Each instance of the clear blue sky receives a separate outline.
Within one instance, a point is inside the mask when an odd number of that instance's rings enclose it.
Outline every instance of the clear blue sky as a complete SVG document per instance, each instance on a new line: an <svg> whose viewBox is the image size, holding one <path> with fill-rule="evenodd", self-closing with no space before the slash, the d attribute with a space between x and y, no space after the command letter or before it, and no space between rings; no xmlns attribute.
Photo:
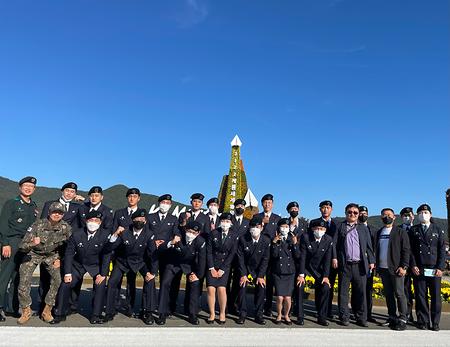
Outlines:
<svg viewBox="0 0 450 347"><path fill-rule="evenodd" d="M437 217L445 217L445 191L449 186L449 1L365 1L361 0L297 1L55 1L1 1L0 8L0 175L16 180L26 175L35 175L42 186L60 186L68 180L75 180L83 190L100 183L105 188L120 182L153 194L172 193L177 200L187 202L192 192L201 191L208 197L217 195L222 176L228 171L231 139L237 133L243 141L242 154L250 187L258 199L268 191L275 195L275 211L285 214L286 203L296 199L302 205L302 214L310 218L318 214L318 202L328 198L335 203L335 215L342 215L346 202L365 203L373 215L383 207L391 206L398 212L401 207L428 202Z"/></svg>

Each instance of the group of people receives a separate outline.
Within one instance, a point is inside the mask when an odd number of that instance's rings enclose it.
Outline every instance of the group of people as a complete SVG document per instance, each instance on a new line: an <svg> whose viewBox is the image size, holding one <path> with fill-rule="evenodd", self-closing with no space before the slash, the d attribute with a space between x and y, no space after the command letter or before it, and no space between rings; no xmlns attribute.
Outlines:
<svg viewBox="0 0 450 347"><path fill-rule="evenodd" d="M263 326L273 313L273 300L275 296L275 324L294 324L290 317L294 315L296 324L304 325L304 298L307 274L314 278L314 293L318 324L327 326L332 319L347 327L352 317L357 325L366 327L368 321L375 321L372 312L373 279L376 272L382 279L389 318L382 324L396 330L405 330L408 320L413 321L412 309L414 298L417 328L438 331L441 312L440 286L445 263L444 233L432 222L430 205L422 204L415 210L420 223L414 223L415 215L411 206L400 210L401 223L396 223L396 213L389 207L381 211L383 227L377 231L368 224L368 208L351 202L345 209L345 220L339 223L332 218L333 203L329 200L319 203L320 217L309 222L299 216L299 203L291 201L286 208L289 217L284 218L272 212L274 197L269 193L261 198L263 211L248 219L244 217L246 202L242 199L235 199L233 213L220 212L219 200L213 197L207 201L207 213L203 209L204 196L198 192L191 196L191 208L177 217L171 214L172 196L166 193L158 198L159 207L153 214L140 207L140 190L134 187L126 192L127 206L115 212L104 204L102 188L96 185L90 189L86 200L77 194L77 185L72 182L63 185L60 199L46 202L38 220L39 210L31 197L36 188L36 177L25 177L19 183L19 195L5 203L0 214L1 261L0 266L0 323L9 315L16 316L19 324L25 324L32 315L31 283L33 272L40 265L39 295L41 299L40 316L46 323L57 324L76 311L83 278L89 274L93 282L92 324L102 324L112 320L119 310L131 317L135 305L137 273L142 276L143 282L140 318L148 325L164 325L168 317L177 312L178 293L183 274L185 278L184 314L192 325L198 325L204 282L206 286L209 314L207 324L224 324L228 313L237 315L237 324L244 324L248 314L254 314L254 321ZM338 318L333 315L333 289L338 280ZM127 283L125 307L122 307L120 292L124 275ZM220 309L216 320L216 298ZM159 283L159 294L156 289L157 278Z"/></svg>

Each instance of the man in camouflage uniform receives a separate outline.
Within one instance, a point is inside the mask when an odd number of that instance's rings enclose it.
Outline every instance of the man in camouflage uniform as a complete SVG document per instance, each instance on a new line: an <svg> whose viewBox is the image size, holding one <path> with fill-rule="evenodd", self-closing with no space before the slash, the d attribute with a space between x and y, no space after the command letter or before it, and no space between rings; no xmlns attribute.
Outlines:
<svg viewBox="0 0 450 347"><path fill-rule="evenodd" d="M71 226L66 222L62 220L65 209L63 204L59 202L53 202L49 208L49 214L47 219L41 219L35 222L28 230L19 246L20 250L25 254L19 270L20 280L18 292L19 303L22 309L22 314L18 321L19 324L25 324L30 318L32 313L31 308L32 301L30 293L33 271L42 263L50 275L50 287L45 297L45 306L43 311L41 317L45 322L50 323L53 321L51 311L54 305L59 286L61 282L59 249L67 240L71 234Z"/></svg>

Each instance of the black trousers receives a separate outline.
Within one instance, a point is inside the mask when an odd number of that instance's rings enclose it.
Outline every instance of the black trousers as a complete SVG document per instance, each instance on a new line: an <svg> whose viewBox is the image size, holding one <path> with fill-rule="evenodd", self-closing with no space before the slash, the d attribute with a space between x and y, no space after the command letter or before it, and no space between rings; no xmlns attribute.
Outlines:
<svg viewBox="0 0 450 347"><path fill-rule="evenodd" d="M374 274L373 271L369 277L367 277L366 288L366 299L367 315L367 319L372 318L373 298L372 299L373 289Z"/></svg>
<svg viewBox="0 0 450 347"><path fill-rule="evenodd" d="M331 290L329 294L328 299L327 316L330 317L333 315L332 307L333 307L334 290L334 286L338 277L338 270L331 267L330 269L329 280L331 288Z"/></svg>
<svg viewBox="0 0 450 347"><path fill-rule="evenodd" d="M413 315L412 313L413 307L414 295L412 289L413 279L412 281L412 276L409 272L409 269L407 275L406 273L404 284L405 294L407 302L407 306L408 318L412 319Z"/></svg>
<svg viewBox="0 0 450 347"><path fill-rule="evenodd" d="M328 313L328 302L331 289L327 284L321 284L323 278L315 279L314 289L315 293L315 306L317 314L318 319L322 320L326 320ZM295 312L298 319L304 319L304 295L305 285L300 286L295 286L298 288L296 298L298 302L298 307Z"/></svg>
<svg viewBox="0 0 450 347"><path fill-rule="evenodd" d="M55 310L55 315L61 316L65 316L70 303L69 303L71 296L72 290L77 287L82 285L84 273L83 274L73 269L72 274L72 281L69 283L62 282L59 288L58 292L56 305ZM95 284L95 278L93 278L93 306L92 316L100 316L102 312L104 304L106 289L106 279L99 285Z"/></svg>
<svg viewBox="0 0 450 347"><path fill-rule="evenodd" d="M339 274L339 287L338 291L339 299L339 318L343 321L348 321L350 316L349 311L349 297L350 283L352 287L352 310L357 321L367 322L366 297L366 286L367 276L362 272L360 266L363 264L357 263L351 264L347 263L342 265Z"/></svg>
<svg viewBox="0 0 450 347"><path fill-rule="evenodd" d="M229 310L234 311L238 305L238 297L240 290L240 276L239 265L238 260L236 255L233 261L230 270L230 274L228 279L227 288L227 305Z"/></svg>
<svg viewBox="0 0 450 347"><path fill-rule="evenodd" d="M391 274L388 269L379 268L378 272L380 275L382 281L385 294L388 311L389 318L395 320L397 317L397 306L398 308L398 318L402 321L406 323L407 321L407 302L404 289L404 277L401 277Z"/></svg>
<svg viewBox="0 0 450 347"><path fill-rule="evenodd" d="M19 276L19 267L22 262L24 254L17 249L21 240L17 238L10 240L11 252L11 256L8 258L2 258L0 265L0 309L4 309L6 306L6 311L13 312L18 312L19 310L18 294Z"/></svg>
<svg viewBox="0 0 450 347"><path fill-rule="evenodd" d="M160 285L159 300L159 304L158 309L159 313L163 315L167 315L172 312L170 308L170 299L171 287L175 280L181 277L183 273L180 267L167 266L164 272L163 279ZM200 281L190 282L186 275L185 307L185 313L190 316L197 315L199 311L200 285Z"/></svg>
<svg viewBox="0 0 450 347"><path fill-rule="evenodd" d="M255 318L262 318L264 311L264 303L265 299L266 289L260 285L256 285L254 282L254 293L253 304L255 308ZM248 285L239 288L237 302L240 317L247 317L248 305L247 299L247 295ZM256 282L256 279L253 281Z"/></svg>
<svg viewBox="0 0 450 347"><path fill-rule="evenodd" d="M416 306L417 323L426 325L430 323L430 313L431 315L431 323L434 325L439 325L442 305L441 298L441 277L426 277L422 275L414 276L414 286ZM431 303L429 302L427 293L428 289L430 293Z"/></svg>
<svg viewBox="0 0 450 347"><path fill-rule="evenodd" d="M108 284L106 304L106 315L114 315L116 312L116 300L118 293L119 289L119 283L121 283L123 276L125 272L121 270L118 266L114 266L113 270L109 279ZM142 297L142 310L149 311L154 311L156 308L156 295L155 278L148 282L144 281ZM127 276L131 273L135 274L132 270L126 272ZM146 275L141 273L144 278Z"/></svg>

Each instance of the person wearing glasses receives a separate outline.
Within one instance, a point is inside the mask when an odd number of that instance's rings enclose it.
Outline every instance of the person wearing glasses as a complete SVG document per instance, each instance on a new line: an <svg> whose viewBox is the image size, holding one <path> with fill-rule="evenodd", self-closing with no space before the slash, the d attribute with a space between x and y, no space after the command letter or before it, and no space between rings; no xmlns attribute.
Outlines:
<svg viewBox="0 0 450 347"><path fill-rule="evenodd" d="M358 224L359 206L354 203L349 203L345 209L346 219L341 223L337 229L337 243L336 247L339 278L339 287L338 291L339 299L339 313L340 325L349 326L349 290L351 284L352 290L352 310L354 314L357 325L367 327L366 292L366 284L367 278L371 273L375 266L375 259L368 228L363 224Z"/></svg>

